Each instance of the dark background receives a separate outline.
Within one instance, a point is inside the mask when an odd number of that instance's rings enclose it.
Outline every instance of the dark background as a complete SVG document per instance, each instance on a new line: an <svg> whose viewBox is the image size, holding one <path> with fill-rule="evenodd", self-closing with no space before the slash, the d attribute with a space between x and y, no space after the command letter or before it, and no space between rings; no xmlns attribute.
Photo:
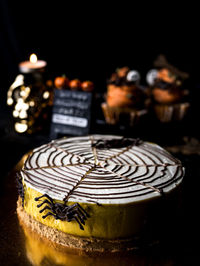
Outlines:
<svg viewBox="0 0 200 266"><path fill-rule="evenodd" d="M169 62L180 69L189 73L188 89L190 93L191 108L188 121L179 128L175 126L170 128L166 127L157 128L151 133L152 125L148 125L139 134L140 138L145 134L145 139L158 142L162 145L173 139L173 144L184 136L200 137L200 130L198 126L199 116L199 108L200 86L199 80L200 42L198 36L199 21L198 16L198 8L194 5L187 4L175 5L175 3L161 3L157 4L139 3L135 1L128 1L109 3L82 1L55 1L51 2L39 0L31 1L24 1L0 0L0 136L1 144L5 152L10 149L14 152L12 158L5 159L6 172L10 167L9 159L15 161L24 153L44 140L38 141L39 136L35 136L36 141L30 137L25 139L10 132L10 111L6 105L7 91L19 72L18 65L21 61L28 60L31 53L36 53L39 59L46 60L48 65L46 70L52 80L55 76L65 74L71 79L76 78L94 81L96 91L103 94L106 90L106 80L117 67L126 66L139 71L142 78L141 83L145 85L145 78L147 71L153 67L153 62L160 53L164 54Z"/></svg>
<svg viewBox="0 0 200 266"><path fill-rule="evenodd" d="M154 5L132 1L117 2L106 4L101 1L72 1L22 1L0 0L0 145L3 156L1 163L1 181L20 159L24 153L46 141L45 136L38 135L26 137L17 135L9 130L10 117L6 102L6 94L9 87L18 73L18 65L20 61L28 60L31 53L36 53L39 59L47 60L48 66L47 70L50 77L62 74L66 74L70 79L76 78L93 80L97 91L101 93L106 92L106 80L117 67L128 65L130 68L139 70L144 84L147 71L153 67L153 62L160 53L166 55L169 62L180 69L189 73L190 77L188 84L191 106L189 117L186 122L180 125L166 126L155 128L152 132L152 126L147 126L142 134L149 140L154 140L162 145L167 145L171 140L173 145L178 143L184 136L194 137L199 139L200 135L199 122L199 101L200 93L199 72L200 52L198 7L187 2L175 6L174 2L161 2ZM182 220L179 247L174 247L170 256L176 259L182 263L169 265L194 265L196 257L199 261L199 249L194 240L199 238L199 220L196 216L198 208L198 191L200 171L199 166L199 155L184 156L180 154L178 155L186 167L185 190L184 198L185 206L184 215ZM0 190L0 195L6 193L2 184Z"/></svg>
<svg viewBox="0 0 200 266"><path fill-rule="evenodd" d="M90 79L95 82L96 90L102 92L106 91L106 80L117 67L128 65L131 69L137 69L141 74L144 85L147 71L153 67L153 62L160 53L165 55L170 63L182 70L190 73L190 82L189 86L194 110L198 103L198 99L200 95L199 74L199 63L200 59L198 31L199 24L198 17L198 8L194 5L169 3L165 4L139 3L135 1L128 1L109 3L82 1L36 1L24 1L0 0L0 71L1 75L0 92L1 105L4 107L7 90L18 73L18 62L28 60L31 53L36 53L39 59L47 60L48 66L47 71L51 78L57 75L66 74L70 79L77 78L84 80Z"/></svg>
<svg viewBox="0 0 200 266"><path fill-rule="evenodd" d="M193 81L197 78L200 55L199 51L198 24L198 15L195 11L195 6L190 7L188 3L177 6L170 4L140 4L134 1L125 1L113 4L96 3L72 1L30 1L22 1L0 0L0 21L1 25L0 38L0 44L1 72L4 84L8 86L18 71L18 63L28 59L31 53L36 53L40 59L48 61L48 71L54 75L65 73L72 78L77 77L94 80L100 90L105 90L105 80L113 71L117 67L127 65L140 71L144 80L146 72L150 69L155 58L161 53L165 54L169 62L183 70L191 73Z"/></svg>

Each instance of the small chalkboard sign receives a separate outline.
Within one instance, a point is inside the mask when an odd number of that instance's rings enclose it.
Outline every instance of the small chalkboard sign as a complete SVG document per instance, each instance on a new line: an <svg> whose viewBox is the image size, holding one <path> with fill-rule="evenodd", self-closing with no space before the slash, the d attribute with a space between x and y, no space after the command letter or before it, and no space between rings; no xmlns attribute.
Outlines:
<svg viewBox="0 0 200 266"><path fill-rule="evenodd" d="M92 93L88 92L75 91L65 90L58 90L56 89L54 93L54 100L53 105L51 125L50 136L51 139L55 139L60 136L69 135L78 135L76 136L86 135L89 133L91 120L91 113Z"/></svg>

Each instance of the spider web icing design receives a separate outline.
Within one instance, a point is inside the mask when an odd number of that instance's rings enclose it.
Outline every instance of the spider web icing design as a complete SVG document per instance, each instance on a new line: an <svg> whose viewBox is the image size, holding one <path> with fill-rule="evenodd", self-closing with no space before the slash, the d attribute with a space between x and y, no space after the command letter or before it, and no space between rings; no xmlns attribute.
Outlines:
<svg viewBox="0 0 200 266"><path fill-rule="evenodd" d="M94 144L100 141L111 142L113 139L120 142L122 138L121 136L102 135L91 135L93 136L66 138L55 140L34 150L25 163L21 173L23 179L27 186L29 186L43 194L47 194L52 198L58 200L63 200L66 202L79 202L103 204L123 204L155 197L159 196L164 192L168 192L177 186L182 180L184 173L184 169L179 161L158 145L145 142L135 142L133 139L133 144L123 147L108 147L99 148Z"/></svg>

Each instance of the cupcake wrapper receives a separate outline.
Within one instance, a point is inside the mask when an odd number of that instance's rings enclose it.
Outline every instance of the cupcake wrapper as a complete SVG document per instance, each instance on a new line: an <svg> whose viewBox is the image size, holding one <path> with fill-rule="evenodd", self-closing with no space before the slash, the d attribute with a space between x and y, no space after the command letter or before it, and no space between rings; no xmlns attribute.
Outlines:
<svg viewBox="0 0 200 266"><path fill-rule="evenodd" d="M138 110L131 108L110 107L106 104L108 103L102 103L101 108L102 106L102 111L103 111L106 122L109 124L115 125L115 124L127 122L130 125L128 126L133 126L139 122L140 118L146 115L147 114L147 110L143 109L142 110Z"/></svg>
<svg viewBox="0 0 200 266"><path fill-rule="evenodd" d="M154 109L156 116L160 121L165 123L173 121L180 121L184 118L188 111L190 105L187 101L186 103L181 103L170 105L168 105L158 104L154 106Z"/></svg>

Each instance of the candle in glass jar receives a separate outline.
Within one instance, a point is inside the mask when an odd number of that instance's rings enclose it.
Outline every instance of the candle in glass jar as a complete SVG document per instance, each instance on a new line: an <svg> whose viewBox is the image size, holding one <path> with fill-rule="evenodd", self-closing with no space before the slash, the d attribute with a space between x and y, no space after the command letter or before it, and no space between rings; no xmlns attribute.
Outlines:
<svg viewBox="0 0 200 266"><path fill-rule="evenodd" d="M46 61L42 60L38 60L36 55L35 54L31 54L29 61L25 61L20 63L19 65L19 69L21 73L29 73L31 72L43 70L46 66L47 65Z"/></svg>

